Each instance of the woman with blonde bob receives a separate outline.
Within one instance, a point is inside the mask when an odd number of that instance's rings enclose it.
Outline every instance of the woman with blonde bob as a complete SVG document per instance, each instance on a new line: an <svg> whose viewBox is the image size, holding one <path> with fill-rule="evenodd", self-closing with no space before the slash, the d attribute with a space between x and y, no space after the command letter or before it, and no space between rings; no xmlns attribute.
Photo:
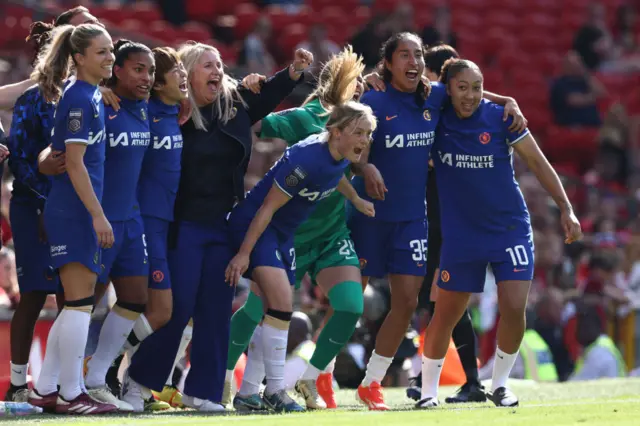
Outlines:
<svg viewBox="0 0 640 426"><path fill-rule="evenodd" d="M255 281L266 301L267 308L262 327L261 337L267 385L262 398L266 406L277 412L303 411L301 407L287 395L284 382L284 373L289 324L292 316L292 287L296 282L296 251L294 247L294 234L319 204L328 198L336 189L351 201L356 209L369 216L374 216L373 205L359 197L344 173L350 163L359 161L361 154L369 144L376 125L375 117L368 106L350 101L333 107L326 125L328 130L318 135L312 135L287 149L281 158L262 179L234 209L229 218L230 228L234 231L231 238L238 252L228 265L226 278L234 285L242 275ZM322 281L323 287L336 309L331 324L327 324L318 343L325 346L324 353L313 359L311 366L303 376L304 389L297 390L305 396L309 407L309 399L313 399L311 408L326 408L316 393L307 395L306 390L314 388L316 378L350 336L362 311L362 297L358 269L346 262L347 258L338 252L329 254L337 242L324 248L327 257L319 256L318 267L327 266L332 259L334 266L327 269Z"/></svg>
<svg viewBox="0 0 640 426"><path fill-rule="evenodd" d="M361 313L363 303L360 285L356 287L349 282L360 282L359 261L355 254L346 225L344 196L336 191L332 195L321 201L307 220L295 232L296 269L295 286L297 290L307 272L329 297L332 308L336 311L335 315L329 315L330 319L320 335L317 348L310 362L309 372L303 378L298 387L309 409L336 408L332 385L333 360L343 345L330 342L347 342ZM351 100L358 100L364 89L361 75L364 69L362 58L353 52L351 46L347 46L324 65L319 75L317 87L301 107L267 115L257 126L261 138L281 138L291 147L311 135L323 131L334 108ZM232 317L229 352L223 404L227 405L233 402L235 409L246 411L266 409L258 392L265 375L261 338L263 327L261 323L265 307L258 286L253 282L247 301ZM249 357L240 391L233 399L232 391L233 371L240 356L249 345Z"/></svg>
<svg viewBox="0 0 640 426"><path fill-rule="evenodd" d="M128 386L144 387L161 392L174 361L184 330L192 316L194 324L190 373L186 380L183 401L184 405L204 411L220 411L226 364L232 301L234 290L224 282L225 268L233 254L228 241L227 216L234 204L244 198L244 178L252 149L251 126L273 111L291 92L301 79L303 72L313 61L312 54L302 49L296 50L293 63L264 82L260 93L256 94L245 88L225 72L221 56L215 47L199 43L190 43L180 48L179 55L188 73L188 96L192 109L191 119L181 128L184 142L181 167L181 176L174 209L174 221L170 224L168 261L171 280L175 285L173 293L173 313L170 321L142 342L129 370Z"/></svg>

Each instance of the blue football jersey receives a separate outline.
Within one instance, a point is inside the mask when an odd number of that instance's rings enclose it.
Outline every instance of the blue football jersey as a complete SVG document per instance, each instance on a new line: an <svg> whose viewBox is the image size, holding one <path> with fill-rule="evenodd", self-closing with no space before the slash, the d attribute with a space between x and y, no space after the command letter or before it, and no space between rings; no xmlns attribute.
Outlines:
<svg viewBox="0 0 640 426"><path fill-rule="evenodd" d="M125 221L140 214L137 198L137 187L144 157L150 142L150 134L148 116L148 105L146 100L139 101L122 99L120 103L120 110L116 112L110 105L105 108L106 130L108 143L106 151L104 187L104 194L102 204L106 217L111 221Z"/></svg>
<svg viewBox="0 0 640 426"><path fill-rule="evenodd" d="M299 225L305 221L319 202L333 193L344 174L344 170L350 163L345 159L337 161L331 156L328 145L326 141L327 133L313 135L301 142L287 149L284 154L253 189L248 193L245 199L232 211L232 215L237 215L250 221L254 217L274 183L284 192L292 199L276 212L270 224L285 237L292 236Z"/></svg>
<svg viewBox="0 0 640 426"><path fill-rule="evenodd" d="M149 122L151 134L151 145L146 152L138 185L138 200L142 215L151 216L169 221L173 220L174 205L180 181L181 159L183 141L178 120L179 107L167 105L156 98L151 98L149 102Z"/></svg>
<svg viewBox="0 0 640 426"><path fill-rule="evenodd" d="M356 178L354 184L360 196L373 202L376 210L376 219L394 222L416 220L426 216L425 201L429 158L442 105L447 96L445 87L440 83L432 83L431 94L423 105L417 105L415 94L400 92L388 84L385 92L368 91L362 98L361 102L371 106L379 124L374 133L368 161L377 167L381 174L388 190L384 201L372 200L365 193L362 178Z"/></svg>
<svg viewBox="0 0 640 426"><path fill-rule="evenodd" d="M531 230L529 214L513 170L513 145L529 134L528 130L518 133L510 132L508 128L512 122L512 118L503 122L504 108L486 100L482 100L476 112L467 119L458 118L452 106L447 106L443 111L437 131L432 155L436 169L438 193L440 198L441 220L443 241L455 242L457 246L483 246L490 249L492 242L498 244L501 235L515 236L529 234Z"/></svg>
<svg viewBox="0 0 640 426"><path fill-rule="evenodd" d="M103 188L105 153L105 138L106 140L104 110L101 94L98 87L81 80L75 80L67 85L59 102L54 115L54 125L52 135L52 149L66 152L66 145L72 143L81 143L87 146L83 160L91 181L93 189L98 199L102 201ZM59 213L66 217L88 214L87 210L77 194L67 173L63 173L54 177L46 206L46 210L53 214Z"/></svg>

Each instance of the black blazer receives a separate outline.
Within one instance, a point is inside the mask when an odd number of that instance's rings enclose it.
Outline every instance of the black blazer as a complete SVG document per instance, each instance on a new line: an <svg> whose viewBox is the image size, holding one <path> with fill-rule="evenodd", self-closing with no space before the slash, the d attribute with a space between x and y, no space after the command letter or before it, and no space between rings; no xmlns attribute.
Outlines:
<svg viewBox="0 0 640 426"><path fill-rule="evenodd" d="M244 88L239 89L247 107L240 102L235 103L235 116L224 125L215 118L212 124L213 104L199 109L209 122L207 131L197 130L191 120L182 127L182 132L184 144L182 156L183 170L175 207L175 219L202 222L209 222L228 212L236 202L244 198L244 179L248 166L252 149L252 126L274 110L292 91L296 85L303 81L303 77L296 81L290 79L288 68L280 71L264 82L260 94L255 94ZM222 175L225 171L202 165L194 176L193 170L185 174L185 156L198 155L187 148L189 144L209 145L214 144L240 144L243 150L242 159L235 166L233 177L233 188L213 188L222 181L229 180L228 175ZM196 162L189 158L188 165Z"/></svg>

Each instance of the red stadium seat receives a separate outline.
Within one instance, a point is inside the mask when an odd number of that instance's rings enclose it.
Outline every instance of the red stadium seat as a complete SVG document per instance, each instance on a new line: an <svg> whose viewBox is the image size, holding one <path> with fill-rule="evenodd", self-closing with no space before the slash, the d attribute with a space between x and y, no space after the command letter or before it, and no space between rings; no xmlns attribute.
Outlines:
<svg viewBox="0 0 640 426"><path fill-rule="evenodd" d="M235 14L237 21L234 31L234 34L237 40L243 40L253 29L257 20L260 16L260 13L256 6L252 4L239 4L235 10Z"/></svg>
<svg viewBox="0 0 640 426"><path fill-rule="evenodd" d="M450 10L455 11L473 12L480 13L486 10L485 4L476 0L450 0L449 3Z"/></svg>
<svg viewBox="0 0 640 426"><path fill-rule="evenodd" d="M561 6L561 2L554 0L526 0L526 9L533 13L540 13L550 15L557 16L557 13Z"/></svg>
<svg viewBox="0 0 640 426"><path fill-rule="evenodd" d="M279 38L279 45L282 49L284 55L288 56L292 55L297 45L303 41L307 38L307 28L300 24L289 24L283 31Z"/></svg>
<svg viewBox="0 0 640 426"><path fill-rule="evenodd" d="M540 33L544 33L547 35L552 36L556 30L558 23L558 17L554 15L539 13L529 13L524 16L523 23L523 31L534 31Z"/></svg>
<svg viewBox="0 0 640 426"><path fill-rule="evenodd" d="M483 18L474 13L470 13L461 11L453 14L452 17L452 25L455 32L459 29L478 31L482 31L485 22Z"/></svg>
<svg viewBox="0 0 640 426"><path fill-rule="evenodd" d="M519 44L522 50L529 55L537 55L541 52L555 51L557 44L551 33L543 32L539 32L532 27L528 27L530 32L522 34L519 39Z"/></svg>
<svg viewBox="0 0 640 426"><path fill-rule="evenodd" d="M561 55L555 52L551 51L547 51L543 52L539 52L535 57L536 67L543 75L549 76L553 76L557 74L562 59Z"/></svg>
<svg viewBox="0 0 640 426"><path fill-rule="evenodd" d="M266 14L269 18L271 22L273 31L276 35L280 33L289 24L296 22L295 15L290 14L285 11L282 7L278 6L268 6L266 9Z"/></svg>
<svg viewBox="0 0 640 426"><path fill-rule="evenodd" d="M189 19L196 21L212 23L215 18L219 13L220 8L219 5L223 3L218 1L192 0L186 0L186 9Z"/></svg>
<svg viewBox="0 0 640 426"><path fill-rule="evenodd" d="M500 13L504 12L516 14L520 13L524 6L523 3L526 3L522 0L485 0L483 3L483 8L487 13L487 17L494 13Z"/></svg>
<svg viewBox="0 0 640 426"><path fill-rule="evenodd" d="M145 25L149 25L149 22L144 22L137 19L126 19L122 21L121 20L119 27L121 30L129 32L134 32L139 31L144 28Z"/></svg>
<svg viewBox="0 0 640 426"><path fill-rule="evenodd" d="M350 18L358 29L364 26L371 19L372 15L371 8L365 6L361 6L354 10L353 14L349 16Z"/></svg>
<svg viewBox="0 0 640 426"><path fill-rule="evenodd" d="M129 6L126 7L131 7L132 11L132 17L136 19L147 23L163 19L162 13L153 3L147 2L141 1L143 2L136 2Z"/></svg>
<svg viewBox="0 0 640 426"><path fill-rule="evenodd" d="M199 22L188 22L179 29L180 36L188 40L201 41L208 40L211 36L211 32L209 29L209 27Z"/></svg>
<svg viewBox="0 0 640 426"><path fill-rule="evenodd" d="M179 34L176 30L172 25L165 21L155 21L148 27L147 34L152 37L165 42L175 42Z"/></svg>
<svg viewBox="0 0 640 426"><path fill-rule="evenodd" d="M491 13L486 16L483 21L484 31L489 31L493 29L497 28L504 31L509 31L515 29L519 25L520 19L518 15L508 11L496 11L495 13Z"/></svg>

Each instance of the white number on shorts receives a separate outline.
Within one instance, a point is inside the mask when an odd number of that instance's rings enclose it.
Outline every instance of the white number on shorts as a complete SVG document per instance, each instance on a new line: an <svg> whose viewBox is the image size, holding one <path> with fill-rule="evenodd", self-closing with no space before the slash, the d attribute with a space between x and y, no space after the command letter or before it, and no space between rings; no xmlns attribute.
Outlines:
<svg viewBox="0 0 640 426"><path fill-rule="evenodd" d="M295 250L294 248L290 248L290 252L289 253L292 259L290 270L294 271L296 270L296 257Z"/></svg>
<svg viewBox="0 0 640 426"><path fill-rule="evenodd" d="M356 257L351 254L356 252L354 248L353 243L350 239L345 239L340 242L341 246L339 250L339 254L344 256L347 259L351 259Z"/></svg>
<svg viewBox="0 0 640 426"><path fill-rule="evenodd" d="M512 248L508 248L505 250L510 256L514 266L525 266L529 264L529 261L526 249L523 245L518 245Z"/></svg>
<svg viewBox="0 0 640 426"><path fill-rule="evenodd" d="M144 234L142 234L142 240L144 249L144 253L145 257L148 257L147 246L146 239L146 235Z"/></svg>
<svg viewBox="0 0 640 426"><path fill-rule="evenodd" d="M413 251L412 259L417 262L426 261L427 253L427 242L426 238L421 240L414 240L410 241L410 246Z"/></svg>

